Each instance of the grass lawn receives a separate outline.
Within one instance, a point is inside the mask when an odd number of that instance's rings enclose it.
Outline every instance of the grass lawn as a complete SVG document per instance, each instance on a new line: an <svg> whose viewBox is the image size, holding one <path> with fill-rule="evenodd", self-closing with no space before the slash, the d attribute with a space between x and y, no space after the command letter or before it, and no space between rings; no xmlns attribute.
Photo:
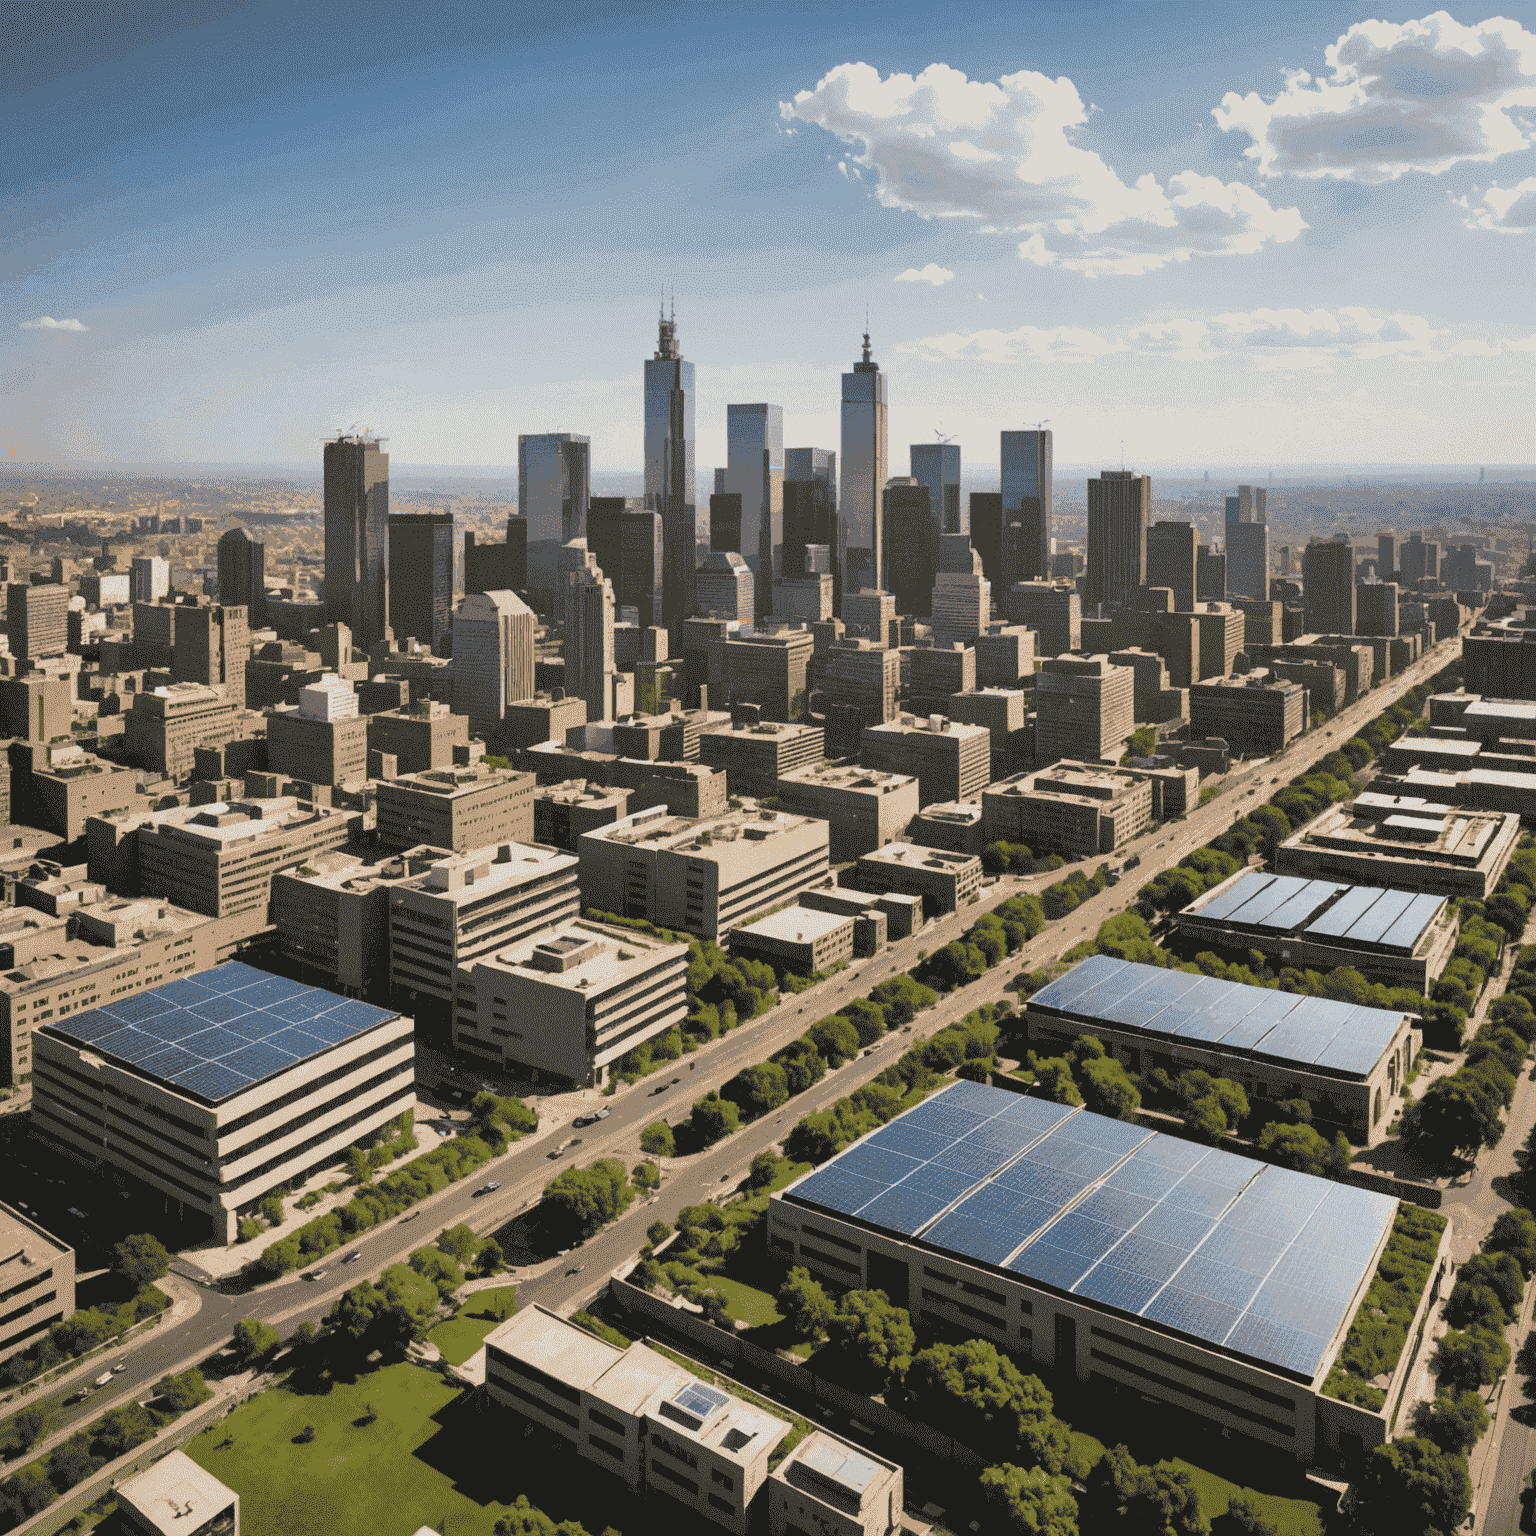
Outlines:
<svg viewBox="0 0 1536 1536"><path fill-rule="evenodd" d="M744 1322L751 1327L771 1326L783 1321L783 1315L778 1309L773 1295L732 1277L717 1273L708 1273L705 1277L706 1286L720 1292L725 1299L728 1311L732 1319Z"/></svg>
<svg viewBox="0 0 1536 1536"><path fill-rule="evenodd" d="M507 1286L475 1292L466 1301L454 1318L437 1325L427 1336L450 1364L458 1365L469 1359L477 1352L486 1334L516 1310L516 1286Z"/></svg>

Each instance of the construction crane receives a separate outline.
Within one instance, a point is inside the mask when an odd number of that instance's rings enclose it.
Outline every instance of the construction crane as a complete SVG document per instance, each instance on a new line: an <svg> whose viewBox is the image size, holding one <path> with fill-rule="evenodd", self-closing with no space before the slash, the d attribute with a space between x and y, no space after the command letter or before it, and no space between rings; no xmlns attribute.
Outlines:
<svg viewBox="0 0 1536 1536"><path fill-rule="evenodd" d="M955 437L943 434L941 428L934 428L935 436L939 444L947 445L952 444L955 440Z"/></svg>

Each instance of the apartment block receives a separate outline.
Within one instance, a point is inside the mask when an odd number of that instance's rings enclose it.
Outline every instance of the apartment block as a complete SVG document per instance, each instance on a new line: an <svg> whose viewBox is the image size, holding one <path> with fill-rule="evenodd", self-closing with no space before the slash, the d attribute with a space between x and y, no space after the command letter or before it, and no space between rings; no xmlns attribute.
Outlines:
<svg viewBox="0 0 1536 1536"><path fill-rule="evenodd" d="M860 756L863 766L889 773L911 773L918 776L920 803L974 799L991 779L991 734L985 727L953 722L940 715L921 719L908 715L884 725L866 727L862 734Z"/></svg>
<svg viewBox="0 0 1536 1536"><path fill-rule="evenodd" d="M476 766L435 769L403 776L377 786L378 835L382 847L398 850L424 845L460 853L507 842L532 842L534 830L534 774Z"/></svg>
<svg viewBox="0 0 1536 1536"><path fill-rule="evenodd" d="M823 763L790 771L780 778L776 791L783 810L823 820L829 825L829 851L832 862L844 863L902 837L919 808L919 786L917 777L852 766L836 766Z"/></svg>
<svg viewBox="0 0 1536 1536"><path fill-rule="evenodd" d="M268 770L313 785L360 784L368 778L368 717L360 716L351 684L342 684L350 703L350 712L333 714L311 701L322 690L323 684L301 689L298 708L276 707L266 715Z"/></svg>
<svg viewBox="0 0 1536 1536"><path fill-rule="evenodd" d="M1114 665L1106 655L1082 657L1055 656L1044 663L1036 684L1036 759L1042 763L1058 760L1119 759L1135 727L1134 703L1135 677L1131 669Z"/></svg>
<svg viewBox="0 0 1536 1536"><path fill-rule="evenodd" d="M736 724L730 721L704 730L699 737L699 760L705 765L726 771L731 793L767 797L777 793L780 778L786 774L824 761L824 731L821 727L768 721Z"/></svg>
<svg viewBox="0 0 1536 1536"><path fill-rule="evenodd" d="M1189 690L1191 733L1198 736L1222 738L1234 752L1246 755L1279 753L1308 726L1308 693L1300 683L1262 671L1196 685Z"/></svg>

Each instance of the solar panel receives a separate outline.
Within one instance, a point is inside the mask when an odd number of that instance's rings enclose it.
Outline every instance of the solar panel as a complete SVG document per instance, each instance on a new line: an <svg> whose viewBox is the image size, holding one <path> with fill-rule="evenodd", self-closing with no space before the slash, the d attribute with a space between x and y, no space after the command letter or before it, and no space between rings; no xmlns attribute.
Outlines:
<svg viewBox="0 0 1536 1536"><path fill-rule="evenodd" d="M213 1102L218 1102L243 1090L251 1085L252 1079L217 1061L199 1061L194 1065L172 1075L171 1082Z"/></svg>
<svg viewBox="0 0 1536 1536"><path fill-rule="evenodd" d="M1420 937L1436 918L1445 904L1445 897L1429 894L1416 894L1401 916L1383 936L1380 942L1385 947L1411 954Z"/></svg>
<svg viewBox="0 0 1536 1536"><path fill-rule="evenodd" d="M1301 925L1322 907L1326 901L1345 887L1325 881L1311 880L1302 889L1269 914L1262 926L1280 931L1287 931Z"/></svg>
<svg viewBox="0 0 1536 1536"><path fill-rule="evenodd" d="M698 1419L706 1419L714 1412L728 1403L729 1398L715 1389L693 1380L675 1394L673 1402Z"/></svg>
<svg viewBox="0 0 1536 1536"><path fill-rule="evenodd" d="M1102 955L1094 955L1086 958L1062 976L1033 995L1031 1002L1034 1006L1066 1010L1073 1006L1081 995L1123 969L1129 962Z"/></svg>
<svg viewBox="0 0 1536 1536"><path fill-rule="evenodd" d="M1356 886L1346 891L1323 915L1312 922L1306 930L1307 934L1323 937L1340 937L1347 933L1350 927L1383 893L1379 888Z"/></svg>
<svg viewBox="0 0 1536 1536"><path fill-rule="evenodd" d="M1209 901L1187 909L1188 915L1209 919L1227 918L1271 883L1276 876L1250 872L1242 876L1235 884Z"/></svg>
<svg viewBox="0 0 1536 1536"><path fill-rule="evenodd" d="M125 1022L135 1023L172 1010L178 1005L170 999L162 999L154 992L145 992L108 1003L104 1006L117 1017Z"/></svg>
<svg viewBox="0 0 1536 1536"><path fill-rule="evenodd" d="M1413 898L1412 893L1389 889L1352 926L1346 937L1352 942L1373 943L1379 942L1388 929L1401 917Z"/></svg>
<svg viewBox="0 0 1536 1536"><path fill-rule="evenodd" d="M1303 889L1309 882L1303 878L1292 876L1278 876L1251 900L1232 914L1230 921L1247 925L1259 925L1273 912Z"/></svg>

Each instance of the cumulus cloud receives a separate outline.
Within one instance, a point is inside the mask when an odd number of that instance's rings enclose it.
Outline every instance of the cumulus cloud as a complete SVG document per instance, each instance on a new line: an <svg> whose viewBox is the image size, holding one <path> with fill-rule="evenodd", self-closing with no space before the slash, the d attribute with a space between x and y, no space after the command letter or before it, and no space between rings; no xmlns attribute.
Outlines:
<svg viewBox="0 0 1536 1536"><path fill-rule="evenodd" d="M1498 17L1465 27L1440 10L1420 20L1398 23L1376 20L1357 23L1324 51L1329 74L1316 80L1304 70L1287 71L1285 89L1267 103L1259 94L1228 92L1212 114L1221 130L1246 134L1254 141L1244 152L1263 174L1383 182L1416 170L1438 174L1463 161L1487 161L1527 148L1533 137L1530 117L1519 109L1536 106L1536 36L1515 21Z"/></svg>
<svg viewBox="0 0 1536 1536"><path fill-rule="evenodd" d="M1524 179L1507 189L1495 183L1480 193L1474 193L1454 200L1468 215L1465 224L1467 228L1518 234L1536 228L1536 176Z"/></svg>
<svg viewBox="0 0 1536 1536"><path fill-rule="evenodd" d="M930 261L921 269L909 268L898 274L894 280L899 282L920 283L927 283L937 288L950 281L955 277L955 273Z"/></svg>
<svg viewBox="0 0 1536 1536"><path fill-rule="evenodd" d="M1292 241L1306 226L1296 208L1277 209L1251 187L1184 170L1162 185L1149 173L1128 186L1100 155L1073 142L1089 115L1073 82L1025 70L994 82L974 81L946 64L932 64L916 77L899 73L883 79L871 65L849 63L833 69L814 87L779 105L782 117L821 127L862 151L838 163L848 177L867 172L882 204L930 218L976 219L982 232L1023 235L1018 252L1027 262L1088 273L1140 274L1201 254L1252 254L1271 242Z"/></svg>
<svg viewBox="0 0 1536 1536"><path fill-rule="evenodd" d="M84 332L89 329L80 320L73 318L58 320L50 316L45 315L33 320L20 322L20 329L39 329Z"/></svg>

